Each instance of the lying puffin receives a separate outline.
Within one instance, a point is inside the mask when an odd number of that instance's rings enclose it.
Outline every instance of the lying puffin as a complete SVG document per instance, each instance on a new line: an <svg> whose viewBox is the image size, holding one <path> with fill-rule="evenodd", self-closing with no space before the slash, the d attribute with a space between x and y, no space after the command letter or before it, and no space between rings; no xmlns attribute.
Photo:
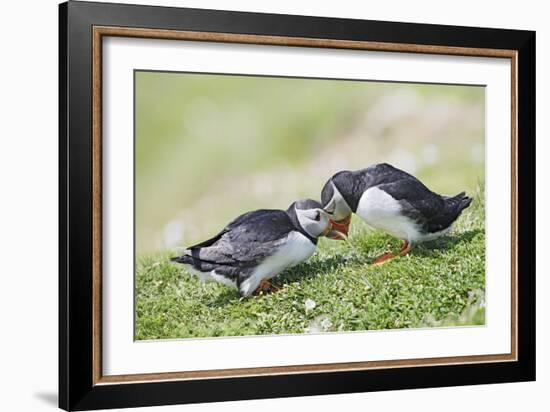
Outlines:
<svg viewBox="0 0 550 412"><path fill-rule="evenodd" d="M237 288L241 296L249 296L257 290L268 290L272 288L267 280L274 277L285 269L296 265L307 259L315 252L318 236L329 236L333 238L345 238L343 234L336 233L332 228L329 216L317 201L309 199L294 202L287 210L269 210L265 209L248 212L238 217L226 226L222 231L212 238L186 249L185 254L170 260L186 265L190 272L197 275L202 281L214 281Z"/></svg>
<svg viewBox="0 0 550 412"><path fill-rule="evenodd" d="M469 206L472 200L463 192L451 197L443 196L433 192L415 177L386 163L381 163L356 171L341 171L331 177L323 187L321 196L323 207L333 217L332 228L347 235L351 219L351 214L355 213L371 226L402 240L403 244L399 253L386 253L376 258L374 264L380 264L394 257L408 254L413 244L435 239L448 232L463 210Z"/></svg>

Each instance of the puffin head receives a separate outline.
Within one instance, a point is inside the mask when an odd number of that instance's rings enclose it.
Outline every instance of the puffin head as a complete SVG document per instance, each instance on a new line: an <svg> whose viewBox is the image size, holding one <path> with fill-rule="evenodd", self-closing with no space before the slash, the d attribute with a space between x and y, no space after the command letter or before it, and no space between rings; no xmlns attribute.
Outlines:
<svg viewBox="0 0 550 412"><path fill-rule="evenodd" d="M341 191L346 189L349 185L351 181L351 172L343 171L335 175L327 181L322 190L321 196L322 206L325 211L331 215L330 223L335 230L347 236L353 211L343 196ZM336 238L329 237L336 240Z"/></svg>
<svg viewBox="0 0 550 412"><path fill-rule="evenodd" d="M343 240L347 238L346 235L333 228L330 215L324 210L319 202L311 199L305 199L294 202L287 211L290 214L295 216L297 221L301 228L313 238L317 238L321 236L325 236L330 238Z"/></svg>

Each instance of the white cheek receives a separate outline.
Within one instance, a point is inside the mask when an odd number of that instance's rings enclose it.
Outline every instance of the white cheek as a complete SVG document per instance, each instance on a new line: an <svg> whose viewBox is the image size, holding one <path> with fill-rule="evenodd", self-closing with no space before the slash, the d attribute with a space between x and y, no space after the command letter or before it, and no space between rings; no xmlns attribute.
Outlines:
<svg viewBox="0 0 550 412"><path fill-rule="evenodd" d="M336 205L335 197L333 197L330 201L325 207L324 210L328 212L329 213L333 213L335 210L335 203Z"/></svg>
<svg viewBox="0 0 550 412"><path fill-rule="evenodd" d="M296 215L298 219L299 224L304 228L307 223L307 219L305 215L304 216L304 212L298 209L296 209Z"/></svg>
<svg viewBox="0 0 550 412"><path fill-rule="evenodd" d="M348 217L352 213L351 209L347 206L347 203L343 200L341 200L338 204L337 208L335 210L333 215L335 220L338 221L342 220Z"/></svg>
<svg viewBox="0 0 550 412"><path fill-rule="evenodd" d="M334 184L333 185L334 193L333 197L333 201L335 205L334 216L337 220L340 220L347 217L353 212L343 197Z"/></svg>

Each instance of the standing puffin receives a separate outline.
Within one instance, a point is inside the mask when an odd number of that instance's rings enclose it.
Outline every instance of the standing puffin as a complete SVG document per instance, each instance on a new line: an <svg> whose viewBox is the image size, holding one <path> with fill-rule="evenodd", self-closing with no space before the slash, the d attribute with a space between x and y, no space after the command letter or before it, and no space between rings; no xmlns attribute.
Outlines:
<svg viewBox="0 0 550 412"><path fill-rule="evenodd" d="M266 281L274 277L287 268L294 266L309 258L315 252L318 236L346 237L333 231L329 216L317 201L308 199L294 202L286 211L265 209L248 212L238 217L226 226L222 231L212 238L186 249L185 254L170 260L186 265L190 272L197 275L202 281L214 281L237 288L241 296L249 296L257 290L269 290L272 286Z"/></svg>
<svg viewBox="0 0 550 412"><path fill-rule="evenodd" d="M443 196L433 192L415 177L386 163L381 163L356 171L341 171L330 178L323 188L321 197L324 209L333 216L332 227L347 235L352 213L356 213L367 223L374 228L382 230L395 237L403 240L403 245L397 254L389 252L377 257L373 263L379 264L394 257L408 254L413 244L435 239L448 232L463 210L469 206L472 200L463 192L451 197Z"/></svg>

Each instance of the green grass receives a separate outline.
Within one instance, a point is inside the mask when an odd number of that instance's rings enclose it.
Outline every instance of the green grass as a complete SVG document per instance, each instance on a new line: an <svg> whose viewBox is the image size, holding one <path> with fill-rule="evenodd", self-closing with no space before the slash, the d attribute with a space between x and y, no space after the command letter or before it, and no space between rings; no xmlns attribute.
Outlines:
<svg viewBox="0 0 550 412"><path fill-rule="evenodd" d="M398 241L380 232L372 231L358 218L354 217L348 242L339 242L321 239L316 254L306 262L281 274L272 283L283 288L276 293L241 299L236 290L216 283L202 283L195 277L188 274L182 266L168 262L175 252L138 257L136 279L136 336L137 340L317 332L352 331L420 327L477 325L484 324L485 254L484 207L482 191L478 190L473 203L463 214L449 235L432 242L415 247L408 256L395 259L380 266L371 266L373 259L390 248L395 251L400 247Z"/></svg>

